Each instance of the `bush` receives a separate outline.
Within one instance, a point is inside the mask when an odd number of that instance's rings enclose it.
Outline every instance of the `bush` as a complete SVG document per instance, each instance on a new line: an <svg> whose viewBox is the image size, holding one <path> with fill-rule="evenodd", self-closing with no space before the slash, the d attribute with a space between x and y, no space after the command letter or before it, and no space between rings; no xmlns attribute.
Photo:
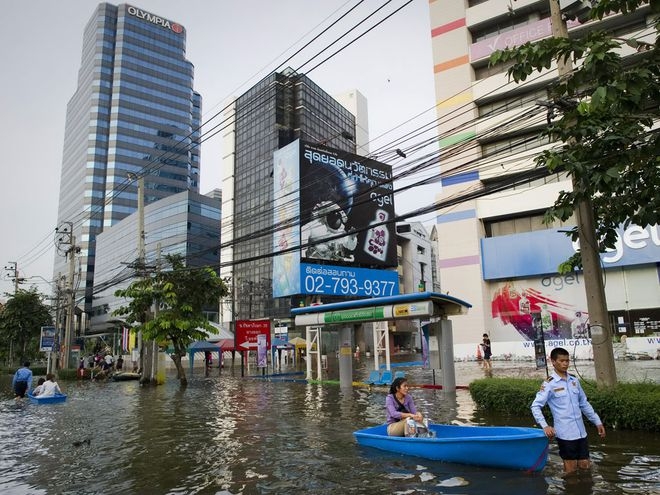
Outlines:
<svg viewBox="0 0 660 495"><path fill-rule="evenodd" d="M652 383L621 383L611 388L597 388L593 381L581 380L589 400L605 425L610 428L655 431L660 431L660 385ZM540 386L540 381L535 379L495 378L477 380L471 383L469 388L472 398L479 409L489 410L510 415L531 415L530 407ZM551 417L546 410L546 417Z"/></svg>
<svg viewBox="0 0 660 495"><path fill-rule="evenodd" d="M36 378L40 376L46 376L47 370L45 366L32 366L29 368L33 371L33 376ZM12 368L0 368L0 373L5 374L14 375L19 366Z"/></svg>

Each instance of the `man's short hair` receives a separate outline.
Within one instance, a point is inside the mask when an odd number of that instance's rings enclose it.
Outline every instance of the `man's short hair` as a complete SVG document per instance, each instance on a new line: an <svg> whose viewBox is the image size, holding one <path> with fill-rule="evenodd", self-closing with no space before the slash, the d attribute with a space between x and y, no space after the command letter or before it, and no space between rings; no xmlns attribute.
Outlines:
<svg viewBox="0 0 660 495"><path fill-rule="evenodd" d="M552 360L556 360L560 355L569 356L569 352L565 349L560 347L556 347L551 351L550 355L550 359Z"/></svg>

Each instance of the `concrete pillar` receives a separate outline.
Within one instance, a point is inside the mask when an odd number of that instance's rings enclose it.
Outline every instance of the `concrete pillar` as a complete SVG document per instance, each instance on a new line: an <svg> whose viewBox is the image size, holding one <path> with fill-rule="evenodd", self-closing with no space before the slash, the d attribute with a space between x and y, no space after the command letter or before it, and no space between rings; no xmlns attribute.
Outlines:
<svg viewBox="0 0 660 495"><path fill-rule="evenodd" d="M452 322L447 319L440 320L441 334L441 342L440 346L441 358L444 365L442 374L443 380L443 391L448 392L455 392L456 388L455 369L453 346L453 335Z"/></svg>
<svg viewBox="0 0 660 495"><path fill-rule="evenodd" d="M452 324L450 320L444 319L429 325L429 362L432 369L441 369L442 373L442 388L443 392L455 392L456 388L453 346L453 335Z"/></svg>
<svg viewBox="0 0 660 495"><path fill-rule="evenodd" d="M339 368L340 388L352 388L352 383L353 379L352 372L352 333L353 329L352 325L347 327L344 327L339 330Z"/></svg>

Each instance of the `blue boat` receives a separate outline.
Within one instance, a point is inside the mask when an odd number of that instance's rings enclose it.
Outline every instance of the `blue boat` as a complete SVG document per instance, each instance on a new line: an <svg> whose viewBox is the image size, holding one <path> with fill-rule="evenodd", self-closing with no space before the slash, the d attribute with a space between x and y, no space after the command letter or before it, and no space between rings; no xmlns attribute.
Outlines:
<svg viewBox="0 0 660 495"><path fill-rule="evenodd" d="M28 397L32 403L41 404L49 404L60 403L65 402L67 398L67 394L56 394L52 396L35 396L31 393L27 393Z"/></svg>
<svg viewBox="0 0 660 495"><path fill-rule="evenodd" d="M496 468L523 470L534 472L541 471L547 462L549 440L541 429L522 427L463 426L457 425L432 424L428 428L436 435L432 437L396 437L387 435L387 425L380 425L353 432L359 445L402 454L440 461Z"/></svg>

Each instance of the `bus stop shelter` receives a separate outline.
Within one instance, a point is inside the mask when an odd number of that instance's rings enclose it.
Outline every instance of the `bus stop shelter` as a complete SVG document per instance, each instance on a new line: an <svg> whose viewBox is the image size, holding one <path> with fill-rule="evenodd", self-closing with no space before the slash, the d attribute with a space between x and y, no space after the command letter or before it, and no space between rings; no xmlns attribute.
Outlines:
<svg viewBox="0 0 660 495"><path fill-rule="evenodd" d="M296 327L306 326L307 354L307 378L312 379L312 356L316 354L317 360L317 377L321 377L321 337L323 328L329 326L338 328L340 337L339 362L340 387L352 387L352 333L354 324L375 322L375 368L378 369L378 355L381 350L385 352L386 363L389 370L389 343L387 321L391 320L414 319L429 321L429 334L437 343L437 350L430 348L430 357L432 365L442 363L442 385L444 391L455 391L456 387L453 348L452 326L449 316L466 314L471 304L446 294L430 292L414 293L317 305L292 309Z"/></svg>

